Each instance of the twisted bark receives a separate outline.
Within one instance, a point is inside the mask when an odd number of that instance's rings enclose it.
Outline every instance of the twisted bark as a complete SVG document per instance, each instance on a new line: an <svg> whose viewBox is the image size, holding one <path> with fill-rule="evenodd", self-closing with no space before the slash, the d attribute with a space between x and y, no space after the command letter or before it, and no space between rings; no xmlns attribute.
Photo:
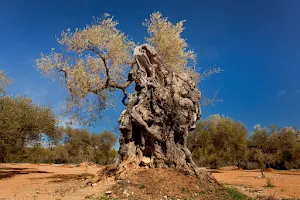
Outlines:
<svg viewBox="0 0 300 200"><path fill-rule="evenodd" d="M121 135L120 140L119 159L115 162L118 167L117 174L121 175L125 171L136 166L147 166L151 168L165 168L172 167L191 175L201 175L201 173L193 162L191 153L186 146L186 141L188 132L195 128L195 123L200 117L200 104L199 106L200 93L195 84L186 72L176 73L162 63L154 48L149 45L145 44L135 48L134 54L137 64L135 68L131 71L132 78L136 85L134 92L129 97L127 107L121 114L119 119Z"/></svg>

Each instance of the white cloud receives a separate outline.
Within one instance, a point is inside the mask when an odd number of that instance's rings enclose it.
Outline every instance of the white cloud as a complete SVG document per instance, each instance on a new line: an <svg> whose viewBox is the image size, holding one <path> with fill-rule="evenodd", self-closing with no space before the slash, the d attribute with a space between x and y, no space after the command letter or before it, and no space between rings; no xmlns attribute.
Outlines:
<svg viewBox="0 0 300 200"><path fill-rule="evenodd" d="M67 117L63 116L62 116L57 117L59 118L59 126L65 127L66 128L67 126L71 127L75 129L77 129L81 128L78 122L76 122L72 120Z"/></svg>
<svg viewBox="0 0 300 200"><path fill-rule="evenodd" d="M282 95L286 94L286 90L282 90L278 91L276 96L279 97L284 96Z"/></svg>
<svg viewBox="0 0 300 200"><path fill-rule="evenodd" d="M63 114L65 110L66 105L65 102L60 103L60 102L53 106L53 110L56 115L57 117L58 115L59 125L66 128L68 126L77 129L81 128L80 124L79 123L75 121L70 119L69 117L64 114Z"/></svg>
<svg viewBox="0 0 300 200"><path fill-rule="evenodd" d="M260 129L261 127L261 125L260 124L256 124L255 126L254 124L254 129Z"/></svg>
<svg viewBox="0 0 300 200"><path fill-rule="evenodd" d="M34 103L43 104L47 103L46 100L48 98L46 98L48 94L47 90L43 89L36 89L26 88L23 93L23 94L32 99Z"/></svg>
<svg viewBox="0 0 300 200"><path fill-rule="evenodd" d="M64 112L62 111L64 111L66 106L64 102L62 103L58 102L60 103L56 103L58 104L53 107L53 111L57 114L60 114Z"/></svg>

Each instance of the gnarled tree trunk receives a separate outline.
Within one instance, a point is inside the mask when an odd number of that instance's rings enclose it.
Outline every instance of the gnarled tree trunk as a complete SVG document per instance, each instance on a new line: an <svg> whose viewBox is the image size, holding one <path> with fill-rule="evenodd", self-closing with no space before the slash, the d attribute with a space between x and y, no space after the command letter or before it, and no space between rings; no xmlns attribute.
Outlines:
<svg viewBox="0 0 300 200"><path fill-rule="evenodd" d="M121 114L119 119L121 135L120 142L119 159L115 162L118 166L117 174L121 175L125 171L136 166L147 166L151 168L164 168L173 167L188 174L199 176L201 173L193 162L191 153L186 146L186 141L188 132L195 128L195 122L199 119L201 111L199 103L200 93L196 85L188 74L183 72L179 73L174 72L171 67L164 66L154 48L149 45L145 44L135 48L134 54L137 64L136 68L133 69L130 75L136 85L134 92L129 97L127 107Z"/></svg>

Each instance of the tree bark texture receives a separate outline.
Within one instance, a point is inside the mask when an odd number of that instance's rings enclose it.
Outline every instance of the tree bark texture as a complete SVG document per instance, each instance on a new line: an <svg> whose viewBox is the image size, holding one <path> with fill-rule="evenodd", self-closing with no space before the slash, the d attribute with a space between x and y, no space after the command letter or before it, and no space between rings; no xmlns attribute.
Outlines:
<svg viewBox="0 0 300 200"><path fill-rule="evenodd" d="M200 175L201 171L196 166L192 159L192 155L186 146L186 142L189 131L194 130L196 121L200 118L201 112L199 102L201 94L196 85L186 72L177 73L169 66L165 66L153 47L147 44L135 47L134 56L137 64L132 70L130 74L131 78L136 84L134 92L129 95L127 107L121 114L119 120L120 125L119 128L121 132L120 139L119 157L116 162L119 175L135 166L143 166L151 168L175 168L187 174L194 175Z"/></svg>

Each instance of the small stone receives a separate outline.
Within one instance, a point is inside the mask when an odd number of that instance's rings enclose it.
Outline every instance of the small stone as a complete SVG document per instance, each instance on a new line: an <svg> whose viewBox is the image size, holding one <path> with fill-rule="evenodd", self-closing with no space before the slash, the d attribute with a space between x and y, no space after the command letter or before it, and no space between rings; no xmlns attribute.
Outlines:
<svg viewBox="0 0 300 200"><path fill-rule="evenodd" d="M123 194L126 195L128 198L129 194L126 189L125 191L124 189Z"/></svg>
<svg viewBox="0 0 300 200"><path fill-rule="evenodd" d="M144 156L141 161L140 166L146 166L150 165L151 161L152 160L148 157L146 157Z"/></svg>
<svg viewBox="0 0 300 200"><path fill-rule="evenodd" d="M97 183L93 183L92 186L93 187L97 186Z"/></svg>
<svg viewBox="0 0 300 200"><path fill-rule="evenodd" d="M163 196L164 199L167 199L167 196Z"/></svg>
<svg viewBox="0 0 300 200"><path fill-rule="evenodd" d="M111 194L113 192L111 191L106 191L105 194Z"/></svg>

